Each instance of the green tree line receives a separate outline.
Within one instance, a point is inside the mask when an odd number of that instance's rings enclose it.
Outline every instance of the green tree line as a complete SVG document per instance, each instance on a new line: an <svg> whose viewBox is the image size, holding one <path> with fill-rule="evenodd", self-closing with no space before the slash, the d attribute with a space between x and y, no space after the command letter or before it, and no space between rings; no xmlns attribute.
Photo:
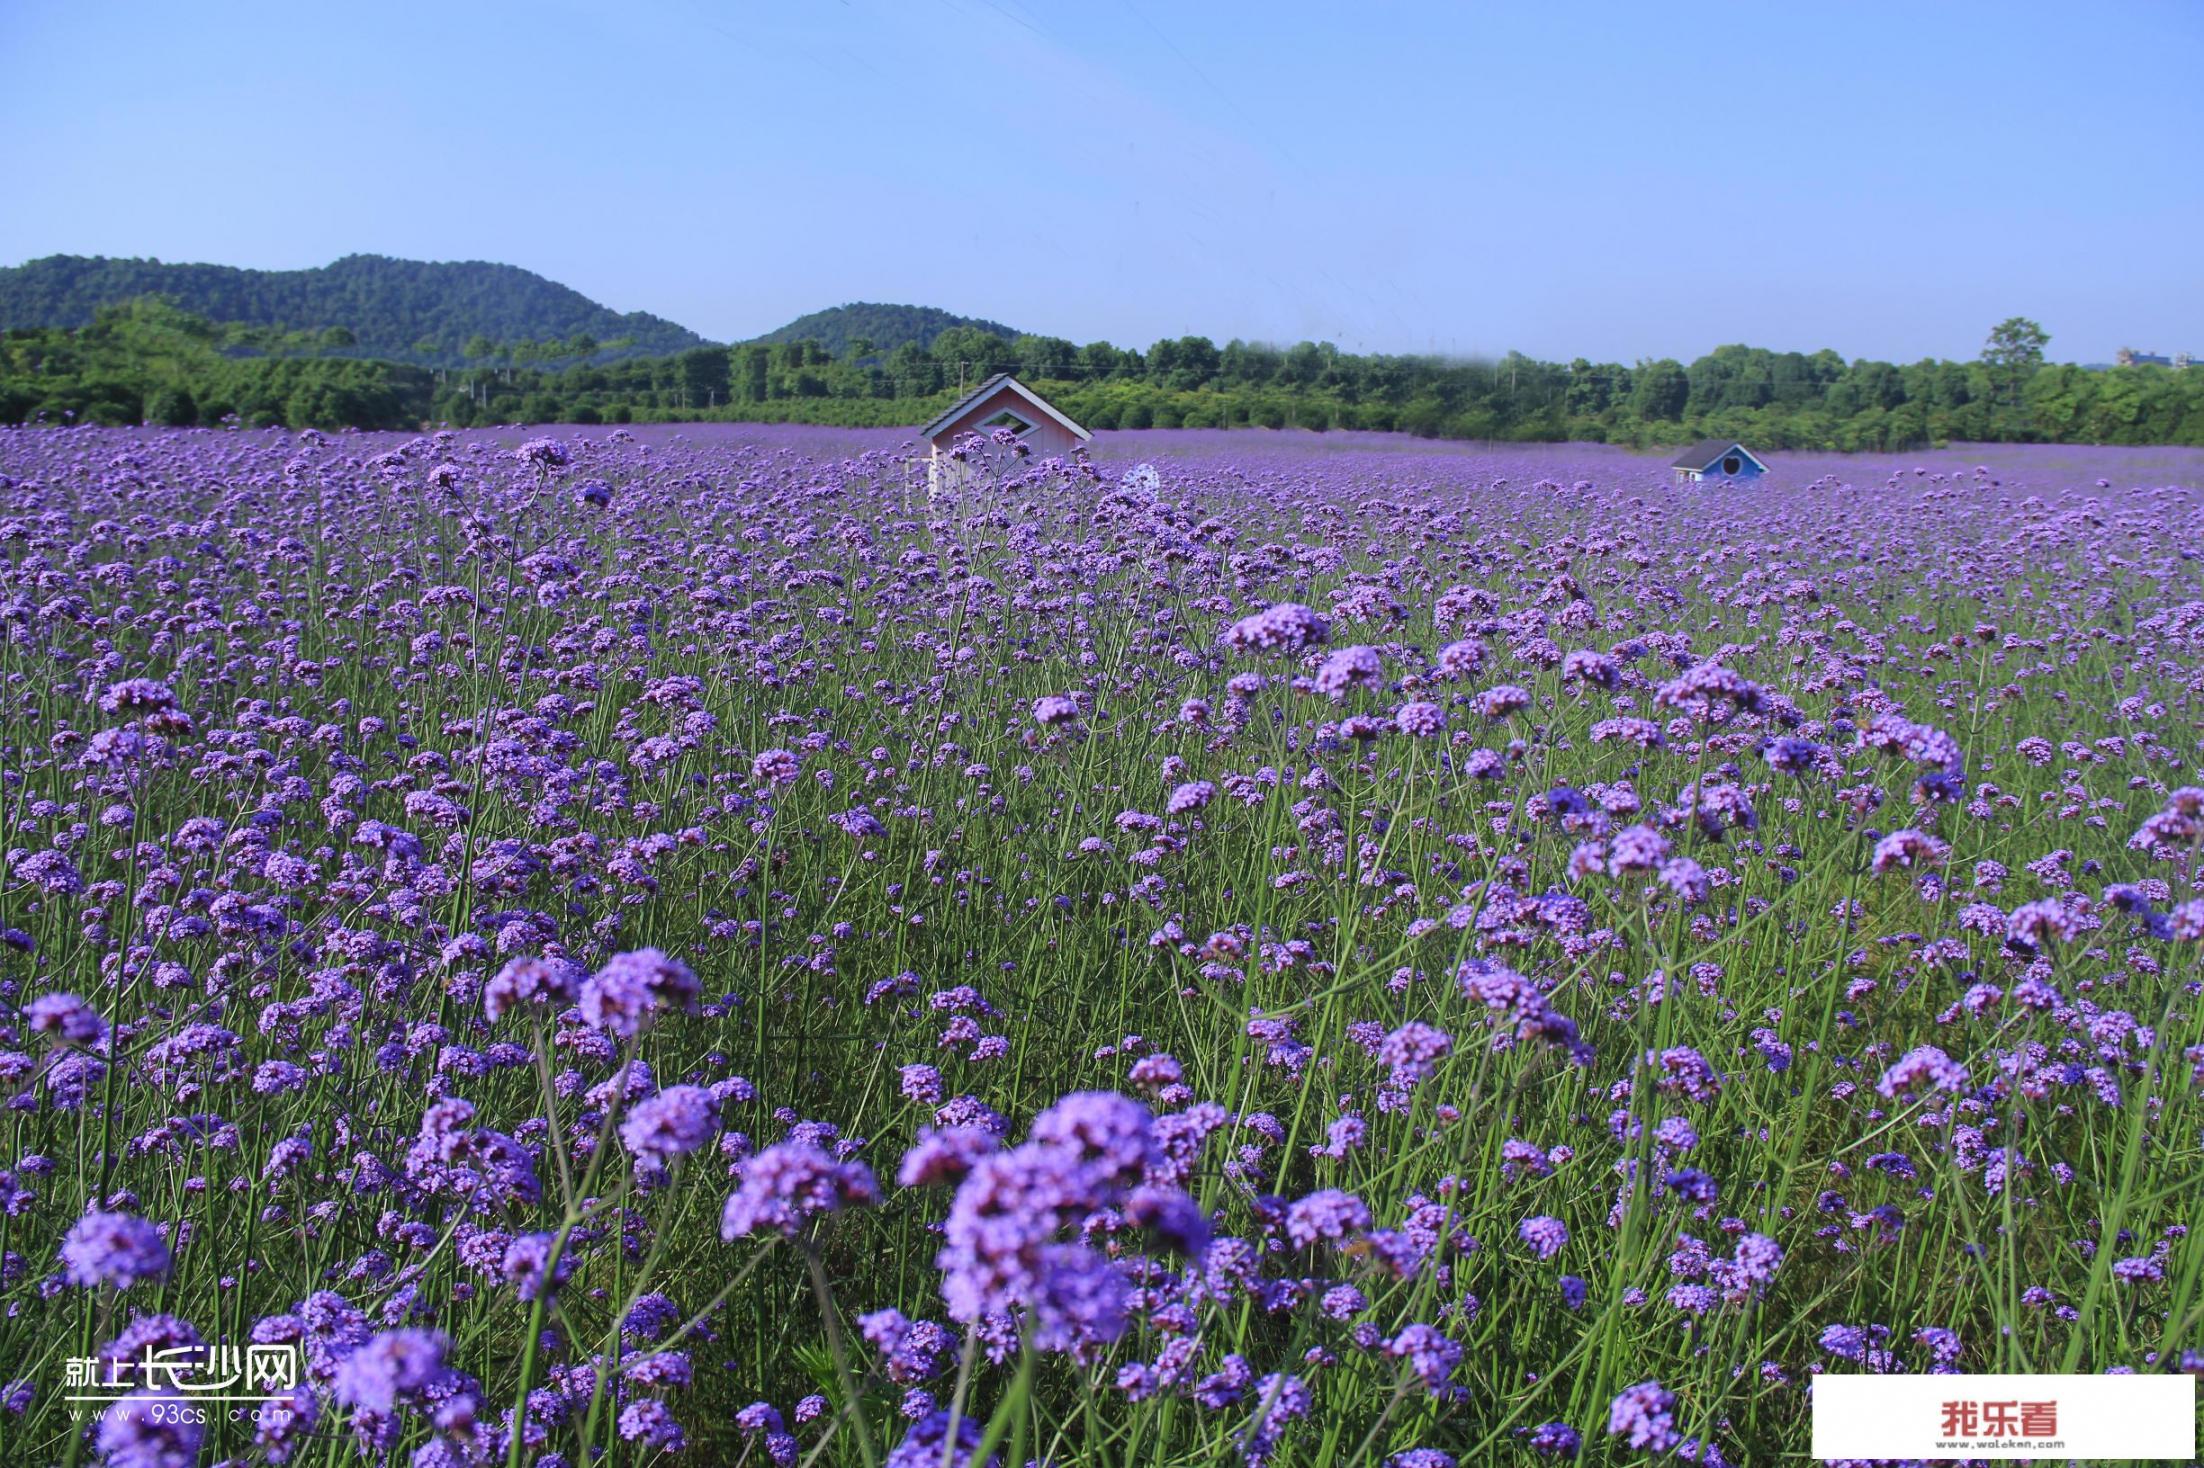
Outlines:
<svg viewBox="0 0 2204 1468"><path fill-rule="evenodd" d="M463 366L430 368L347 357L326 333L282 333L209 323L155 299L104 310L90 327L9 331L0 341L0 422L61 421L396 427L438 422L466 426L513 422L786 421L874 427L921 424L994 371L1014 371L1092 429L1253 426L1394 431L1429 437L1519 441L1589 440L1648 446L1719 435L1769 449L1885 450L1956 440L2204 444L2204 369L2138 366L2096 370L2045 363L2043 329L2019 317L1998 326L1975 360L1896 363L1730 345L1688 363L1666 358L1631 364L1348 354L1325 342L1278 346L1181 336L1140 350L959 326L884 353L856 337L839 354L812 340L699 347L667 355L590 361L589 340L501 345L484 338L464 344Z"/></svg>

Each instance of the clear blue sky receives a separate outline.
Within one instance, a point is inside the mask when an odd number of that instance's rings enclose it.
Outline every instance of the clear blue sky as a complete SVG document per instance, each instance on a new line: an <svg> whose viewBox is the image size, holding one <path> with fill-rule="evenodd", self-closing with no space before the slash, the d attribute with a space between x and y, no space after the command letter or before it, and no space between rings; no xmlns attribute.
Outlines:
<svg viewBox="0 0 2204 1468"><path fill-rule="evenodd" d="M1040 332L1142 346L1163 335L1333 340L1350 349L1691 357L1725 341L1893 358L1974 355L1994 321L2027 313L2051 330L2054 359L2106 361L2117 346L2204 352L2204 5L2196 0L1550 5L1212 3L1208 0L791 0L773 5L665 0L260 5L6 0L0 8L0 127L14 146L0 210L0 264L63 251L296 268L354 252L517 263L620 309L647 309L720 340L750 336L813 308L858 299L933 304Z"/></svg>

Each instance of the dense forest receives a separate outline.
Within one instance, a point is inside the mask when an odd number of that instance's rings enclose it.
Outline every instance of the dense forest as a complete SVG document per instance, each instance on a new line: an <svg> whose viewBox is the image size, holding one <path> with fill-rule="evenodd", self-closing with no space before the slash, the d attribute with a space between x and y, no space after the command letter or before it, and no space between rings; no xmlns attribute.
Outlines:
<svg viewBox="0 0 2204 1468"><path fill-rule="evenodd" d="M1014 371L1092 429L1249 426L1381 430L1460 439L1603 441L1651 447L1707 436L1734 437L1767 449L1894 449L1959 439L2204 445L2204 370L2145 365L2096 370L2044 362L2044 331L2019 317L1999 325L1976 360L1892 363L1726 345L1688 364L1668 358L1630 364L1347 354L1320 342L1281 347L1184 337L1134 349L957 326L883 353L858 340L839 356L817 341L742 344L607 361L518 361L512 352L457 368L363 360L319 334L210 323L157 298L103 310L88 328L10 330L0 337L0 421L396 427L524 422L795 421L861 426L919 425L991 372Z"/></svg>
<svg viewBox="0 0 2204 1468"><path fill-rule="evenodd" d="M959 316L933 307L857 302L807 314L781 327L752 339L761 345L813 341L838 358L848 356L863 358L908 344L927 350L946 331L961 327L975 329L1007 340L1020 334L988 319Z"/></svg>
<svg viewBox="0 0 2204 1468"><path fill-rule="evenodd" d="M523 361L602 360L634 355L660 355L706 344L704 338L669 321L641 312L617 314L567 287L517 267L481 262L437 263L356 254L313 269L270 271L153 260L55 255L0 270L0 327L90 326L100 309L146 295L162 295L185 312L210 320L295 334L343 333L322 347L326 353L433 366L506 365L518 347Z"/></svg>

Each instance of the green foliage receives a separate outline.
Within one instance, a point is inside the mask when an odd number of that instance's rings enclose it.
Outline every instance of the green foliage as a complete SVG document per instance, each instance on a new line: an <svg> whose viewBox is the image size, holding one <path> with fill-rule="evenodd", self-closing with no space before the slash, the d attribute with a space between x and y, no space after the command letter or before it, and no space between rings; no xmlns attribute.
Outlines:
<svg viewBox="0 0 2204 1468"><path fill-rule="evenodd" d="M0 344L0 423L69 416L111 423L284 423L306 426L723 420L885 427L923 424L987 374L1012 370L1089 428L1234 427L1366 430L1499 442L1587 440L1649 448L1717 435L1765 448L1879 451L1957 440L2204 444L2204 371L2144 365L2097 371L2017 360L1896 364L1726 345L1693 362L1551 363L1513 354L1497 361L1348 355L1323 342L1280 347L1182 336L1141 351L1027 335L1005 336L966 321L944 327L926 347L905 339L884 352L868 337L841 355L817 338L693 347L673 354L603 358L589 335L502 343L479 332L456 348L464 367L429 369L356 357L321 333L209 322L155 296L104 309L82 330L11 330Z"/></svg>
<svg viewBox="0 0 2204 1468"><path fill-rule="evenodd" d="M2031 371L2042 364L2044 351L2050 339L2049 334L2037 323L2030 319L2016 316L2006 320L1993 329L1985 344L1982 359L1992 365L2024 371Z"/></svg>
<svg viewBox="0 0 2204 1468"><path fill-rule="evenodd" d="M858 302L812 312L752 340L767 345L810 340L823 345L834 357L861 357L893 351L907 343L928 351L943 333L956 328L968 328L1006 341L1019 335L1010 328L988 320L965 317L932 307ZM869 350L852 352L853 344L863 340Z"/></svg>
<svg viewBox="0 0 2204 1468"><path fill-rule="evenodd" d="M1981 357L1988 370L1993 402L2003 413L2002 426L2009 431L2028 422L2020 413L2030 385L2043 363L2043 353L2050 337L2038 323L2023 317L2009 318L1994 328L1987 339Z"/></svg>
<svg viewBox="0 0 2204 1468"><path fill-rule="evenodd" d="M225 348L233 335L156 298L103 309L92 325L78 330L10 330L0 337L0 421L89 421L107 424L216 424L231 417L248 425L406 427L419 423L429 400L430 373L404 364L348 358L229 355Z"/></svg>
<svg viewBox="0 0 2204 1468"><path fill-rule="evenodd" d="M513 266L480 262L440 263L355 254L319 268L280 271L101 257L51 256L0 271L0 324L9 327L90 326L101 309L149 295L161 295L194 316L256 328L305 333L323 350L424 365L457 366L489 355L473 349L494 342L557 342L557 356L589 357L603 339L623 338L626 347L601 349L621 355L677 352L703 343L694 332L645 313L616 314L567 287ZM583 340L592 342L592 351L572 350Z"/></svg>

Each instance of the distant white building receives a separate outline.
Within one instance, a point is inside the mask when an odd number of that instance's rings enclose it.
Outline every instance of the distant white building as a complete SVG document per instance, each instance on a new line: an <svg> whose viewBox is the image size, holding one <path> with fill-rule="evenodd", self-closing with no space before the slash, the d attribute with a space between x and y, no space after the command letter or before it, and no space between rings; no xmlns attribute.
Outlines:
<svg viewBox="0 0 2204 1468"><path fill-rule="evenodd" d="M2189 352L2178 352L2169 356L2142 352L2130 347L2120 347L2115 354L2115 365L2124 367L2146 365L2168 366L2178 370L2189 368L2195 359Z"/></svg>

